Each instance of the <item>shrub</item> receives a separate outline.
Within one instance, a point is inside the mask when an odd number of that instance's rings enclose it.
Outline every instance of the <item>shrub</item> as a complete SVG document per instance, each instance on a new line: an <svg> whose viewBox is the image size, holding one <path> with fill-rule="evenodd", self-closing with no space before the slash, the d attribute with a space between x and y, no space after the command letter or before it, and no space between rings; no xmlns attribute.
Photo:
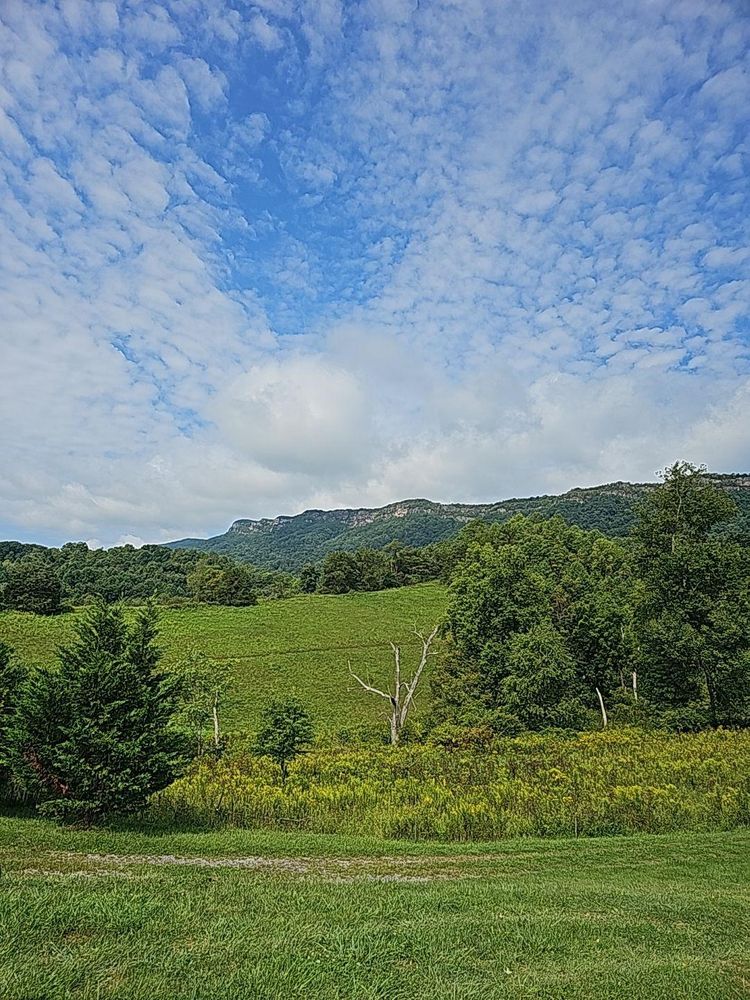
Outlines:
<svg viewBox="0 0 750 1000"><path fill-rule="evenodd" d="M255 747L257 753L272 759L281 769L282 782L286 780L289 762L309 748L314 733L310 715L300 701L291 697L271 701L261 712L262 726L257 736Z"/></svg>

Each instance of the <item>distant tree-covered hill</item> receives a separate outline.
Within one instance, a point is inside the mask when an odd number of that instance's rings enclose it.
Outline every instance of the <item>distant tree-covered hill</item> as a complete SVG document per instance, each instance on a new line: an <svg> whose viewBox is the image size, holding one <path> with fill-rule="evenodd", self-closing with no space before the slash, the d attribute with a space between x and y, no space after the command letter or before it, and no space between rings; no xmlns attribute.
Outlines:
<svg viewBox="0 0 750 1000"><path fill-rule="evenodd" d="M468 521L479 518L491 521L504 521L517 514L563 517L567 522L588 529L595 529L614 537L627 535L634 519L634 506L642 496L657 485L618 482L597 487L572 489L564 494L512 499L488 504L442 504L423 499L405 500L382 507L333 510L308 510L298 515L256 520L242 519L235 521L226 533L208 539L188 538L168 543L169 547L220 553L264 568L297 571L306 563L319 561L330 551L383 547L394 540L413 546L421 546L453 537ZM711 479L730 493L740 509L740 517L735 528L750 534L750 474L712 475Z"/></svg>

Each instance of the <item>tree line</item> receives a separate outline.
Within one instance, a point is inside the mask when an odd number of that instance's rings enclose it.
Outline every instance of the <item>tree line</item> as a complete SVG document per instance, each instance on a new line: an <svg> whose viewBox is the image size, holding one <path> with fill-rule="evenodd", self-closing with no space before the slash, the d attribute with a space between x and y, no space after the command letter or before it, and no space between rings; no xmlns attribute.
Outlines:
<svg viewBox="0 0 750 1000"><path fill-rule="evenodd" d="M750 724L750 551L726 529L738 514L732 498L709 482L704 469L679 462L664 472L662 485L650 492L636 509L636 522L628 539L620 542L567 524L559 518L542 521L518 516L499 526L474 522L462 533L465 552L453 575L446 624L446 653L433 677L432 724L509 733L553 727L580 729L617 720L661 724L685 730Z"/></svg>
<svg viewBox="0 0 750 1000"><path fill-rule="evenodd" d="M92 550L83 542L67 543L58 549L12 542L0 542L0 608L46 614L57 614L68 606L87 603L96 598L112 603L120 601L139 603L152 599L162 603L188 601L241 606L255 604L260 597L275 598L288 596L298 590L297 579L283 572L263 570L222 555L151 545L136 548L131 545Z"/></svg>

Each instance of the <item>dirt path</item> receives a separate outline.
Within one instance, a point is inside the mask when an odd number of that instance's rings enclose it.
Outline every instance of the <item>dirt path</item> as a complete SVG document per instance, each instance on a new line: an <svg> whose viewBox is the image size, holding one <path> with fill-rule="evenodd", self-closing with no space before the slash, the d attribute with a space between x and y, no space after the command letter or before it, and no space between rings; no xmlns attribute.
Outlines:
<svg viewBox="0 0 750 1000"><path fill-rule="evenodd" d="M231 869L273 875L319 878L328 881L368 881L424 883L433 881L484 877L498 860L491 855L429 856L412 855L379 857L272 857L268 856L214 857L133 854L127 855L71 852L45 852L37 859L38 865L24 867L23 872L28 875L86 876L90 877L134 873L138 868L180 866L207 869Z"/></svg>

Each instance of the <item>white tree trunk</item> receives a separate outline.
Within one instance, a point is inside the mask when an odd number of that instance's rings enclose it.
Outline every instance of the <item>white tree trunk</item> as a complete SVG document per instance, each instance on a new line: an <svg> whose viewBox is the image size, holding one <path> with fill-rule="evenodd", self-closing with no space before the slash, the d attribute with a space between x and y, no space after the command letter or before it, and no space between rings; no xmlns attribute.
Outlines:
<svg viewBox="0 0 750 1000"><path fill-rule="evenodd" d="M365 682L353 672L349 662L349 673L364 689L383 698L390 703L388 718L390 729L390 742L393 747L399 743L401 733L407 718L417 686L429 656L433 655L430 648L439 631L439 625L436 625L428 636L424 636L415 628L414 633L422 642L422 650L419 664L411 681L407 682L401 680L401 648L391 642L391 646L394 656L394 688L392 693L380 690Z"/></svg>
<svg viewBox="0 0 750 1000"><path fill-rule="evenodd" d="M602 694L599 688L596 686L596 691L600 705L601 712L603 721L603 728L606 728L608 724L608 719L606 711Z"/></svg>

